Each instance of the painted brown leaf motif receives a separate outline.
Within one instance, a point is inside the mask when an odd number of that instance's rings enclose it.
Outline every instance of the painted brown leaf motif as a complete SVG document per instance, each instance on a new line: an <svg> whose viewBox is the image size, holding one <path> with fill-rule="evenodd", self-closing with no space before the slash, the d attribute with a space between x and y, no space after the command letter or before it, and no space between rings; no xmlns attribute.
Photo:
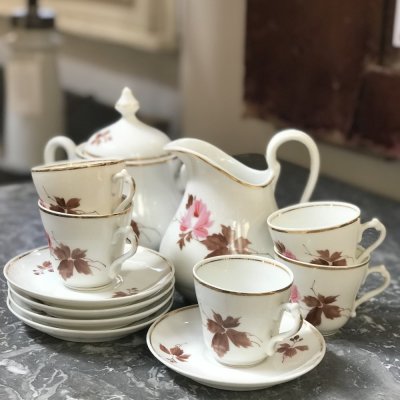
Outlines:
<svg viewBox="0 0 400 400"><path fill-rule="evenodd" d="M346 259L343 257L342 252L335 251L331 255L329 250L317 250L318 255L315 259L311 260L311 263L314 264L324 265L331 266L346 266L347 264Z"/></svg>
<svg viewBox="0 0 400 400"><path fill-rule="evenodd" d="M286 250L286 248L284 244L282 242L278 241L273 243L275 244L275 245L279 253L284 254Z"/></svg>
<svg viewBox="0 0 400 400"><path fill-rule="evenodd" d="M55 206L54 204L50 204L50 208L51 210L63 213L72 214L78 214L78 213L75 209L79 207L80 205L80 199L78 198L72 198L66 201L64 198L60 197L54 196L56 202Z"/></svg>
<svg viewBox="0 0 400 400"><path fill-rule="evenodd" d="M78 273L81 273L86 275L91 274L91 270L88 261L85 259L86 255L86 250L79 249L79 248L71 250L68 246L61 243L60 245L53 248L52 250L54 255L60 262L57 269L60 274L63 278L65 280L71 277L75 268Z"/></svg>
<svg viewBox="0 0 400 400"><path fill-rule="evenodd" d="M189 209L193 203L193 202L195 199L195 197L194 196L190 194L188 197L188 200L185 206L186 209Z"/></svg>
<svg viewBox="0 0 400 400"><path fill-rule="evenodd" d="M111 297L113 298L126 297L138 293L138 289L136 288L130 288L125 291L118 291L114 292L113 296Z"/></svg>
<svg viewBox="0 0 400 400"><path fill-rule="evenodd" d="M236 234L235 230L228 226L221 225L221 232L207 236L206 238L200 242L205 245L210 252L205 258L207 258L221 255L234 254L250 254L250 251L248 249L248 245L252 243L247 239L243 237L235 238Z"/></svg>
<svg viewBox="0 0 400 400"><path fill-rule="evenodd" d="M293 343L282 343L277 350L278 353L282 353L282 363L284 362L286 358L291 358L296 355L299 351L305 351L309 349L307 345L298 345L296 344L304 340L297 335L289 340Z"/></svg>
<svg viewBox="0 0 400 400"><path fill-rule="evenodd" d="M138 239L139 239L140 235L140 232L137 222L132 219L131 220L131 226Z"/></svg>
<svg viewBox="0 0 400 400"><path fill-rule="evenodd" d="M169 361L174 363L177 361L186 362L190 356L190 354L185 354L181 346L179 345L175 345L175 346L168 349L167 347L162 344L158 345L162 351L167 354L172 356L169 359Z"/></svg>
<svg viewBox="0 0 400 400"><path fill-rule="evenodd" d="M236 318L229 316L224 320L221 315L213 311L213 319L207 318L207 328L213 335L211 346L218 356L222 357L229 351L230 343L231 342L237 347L247 348L252 346L252 343L248 336L248 333L239 331L234 329L240 325L240 317Z"/></svg>
<svg viewBox="0 0 400 400"><path fill-rule="evenodd" d="M341 313L343 309L336 305L332 305L337 299L338 295L334 296L324 296L318 293L316 297L312 296L305 296L302 300L307 306L311 308L306 317L306 320L315 326L321 325L321 319L323 314L327 318L332 320L336 318L341 317Z"/></svg>

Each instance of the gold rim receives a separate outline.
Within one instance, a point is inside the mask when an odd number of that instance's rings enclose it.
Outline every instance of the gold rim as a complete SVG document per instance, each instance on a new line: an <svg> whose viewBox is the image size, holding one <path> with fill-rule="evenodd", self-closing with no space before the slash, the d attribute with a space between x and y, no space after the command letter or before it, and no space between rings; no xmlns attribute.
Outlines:
<svg viewBox="0 0 400 400"><path fill-rule="evenodd" d="M38 166L31 169L31 172L36 173L45 172L66 171L80 169L101 167L111 165L121 164L125 164L123 160L119 159L103 159L101 160L88 160L63 162L59 163L54 163L47 165Z"/></svg>
<svg viewBox="0 0 400 400"><path fill-rule="evenodd" d="M157 164L164 163L176 158L176 156L171 154L160 155L160 156L144 158L125 158L121 157L121 160L123 160L127 166L141 166ZM84 159L85 157L100 158L100 157L89 152L83 150L77 149L77 155Z"/></svg>
<svg viewBox="0 0 400 400"><path fill-rule="evenodd" d="M42 202L39 198L38 203L39 209L43 212L50 215L55 216L67 218L84 219L107 218L108 218L125 215L132 211L132 205L129 206L123 210L119 212L111 214L79 214L81 215L75 214L62 213L60 212L51 210L40 203Z"/></svg>
<svg viewBox="0 0 400 400"><path fill-rule="evenodd" d="M360 210L358 207L348 203L336 202L315 202L309 203L301 204L297 206L285 208L277 211L270 215L267 219L267 223L270 229L277 232L286 233L290 234L291 233L299 234L318 233L338 229L352 224L360 220ZM328 205L338 205L345 208L349 208L357 212L357 216L351 220L341 224L318 228L305 229L289 228L286 229L275 226L272 221L282 215L290 212L305 208L309 208L322 206L326 206Z"/></svg>
<svg viewBox="0 0 400 400"><path fill-rule="evenodd" d="M223 258L219 258L211 259L199 262L194 268L193 272L193 276L196 281L203 286L218 292L230 294L240 296L262 296L271 295L285 291L289 289L293 285L294 277L292 272L286 265L281 265L274 260L268 261L270 260L248 257L243 257L233 256L235 257ZM220 287L210 284L206 282L201 278L197 274L197 270L203 266L209 264L223 260L239 260L256 261L266 265L271 265L281 269L287 273L291 279L291 283L283 288L272 291L262 292L242 292L224 289Z"/></svg>
<svg viewBox="0 0 400 400"><path fill-rule="evenodd" d="M223 174L231 180L242 185L250 188L259 189L267 187L270 183L274 180L275 176L271 176L267 181L261 184L252 184L240 179L233 176L228 172L205 157L194 151L187 150L183 151L178 149L174 150L174 152L179 153L190 154L195 157L205 162L210 166ZM250 167L246 167L250 169Z"/></svg>
<svg viewBox="0 0 400 400"><path fill-rule="evenodd" d="M288 262L302 267L309 268L328 270L334 270L338 271L349 270L359 268L369 264L370 260L370 255L368 255L362 263L359 263L355 265L345 266L326 266L318 264L314 264L300 261L289 258L285 256L278 252L275 246L274 247L274 251L276 256L285 262Z"/></svg>

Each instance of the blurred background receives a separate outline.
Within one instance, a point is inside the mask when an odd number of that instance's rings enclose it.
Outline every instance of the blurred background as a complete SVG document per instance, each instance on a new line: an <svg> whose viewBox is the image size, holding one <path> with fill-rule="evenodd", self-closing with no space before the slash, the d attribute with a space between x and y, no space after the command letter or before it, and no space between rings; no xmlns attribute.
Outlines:
<svg viewBox="0 0 400 400"><path fill-rule="evenodd" d="M23 113L28 114L41 105L45 110L41 121L48 119L47 128L54 122L53 101L47 105L49 85L59 85L63 98L61 124L51 136L65 134L80 144L96 131L120 118L114 107L124 85L130 87L140 103L139 118L167 133L171 139L183 136L196 137L210 142L231 154L255 153L264 154L269 139L274 132L287 127L302 129L316 138L321 154L321 173L365 189L400 200L400 111L400 53L396 46L398 27L396 23L396 0L324 0L282 0L278 2L255 0L42 0L39 6L55 11L54 26L46 27L59 33L59 41L52 50L57 58L57 79L34 69L35 52L20 46L27 53L24 66L7 75L5 71L12 59L16 45L10 42L10 33L24 29L32 37L32 26L28 30L15 15L15 10L26 8L30 1L0 0L0 33L3 39L0 46L0 114L3 161L0 165L0 183L26 179L30 175L13 167L8 160L4 143L11 128L6 126L6 117L24 104ZM283 159L304 166L308 166L308 155L300 145L288 144L279 151ZM12 133L14 139L23 144L25 135L35 135L31 125ZM18 85L19 100L11 99L6 85ZM29 96L36 91L36 98L29 103ZM45 51L35 44L35 51Z"/></svg>

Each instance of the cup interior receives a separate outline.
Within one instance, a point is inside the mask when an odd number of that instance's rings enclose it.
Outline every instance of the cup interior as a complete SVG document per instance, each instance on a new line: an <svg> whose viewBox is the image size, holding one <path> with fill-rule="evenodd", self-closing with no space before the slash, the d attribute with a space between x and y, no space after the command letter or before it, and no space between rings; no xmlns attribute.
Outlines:
<svg viewBox="0 0 400 400"><path fill-rule="evenodd" d="M229 258L202 261L194 267L194 275L197 280L207 286L225 291L237 293L258 294L280 291L290 287L293 281L293 276L289 269L278 262L265 260L256 259Z"/></svg>
<svg viewBox="0 0 400 400"><path fill-rule="evenodd" d="M272 229L283 230L305 230L329 228L350 223L358 219L360 214L358 207L345 203L311 203L307 204L300 204L297 206L280 210L271 215L267 222Z"/></svg>

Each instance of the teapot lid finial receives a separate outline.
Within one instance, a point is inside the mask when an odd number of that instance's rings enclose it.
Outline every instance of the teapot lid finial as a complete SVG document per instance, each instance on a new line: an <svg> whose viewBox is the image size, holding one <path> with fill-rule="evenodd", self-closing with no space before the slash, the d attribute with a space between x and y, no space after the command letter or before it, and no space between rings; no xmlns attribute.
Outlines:
<svg viewBox="0 0 400 400"><path fill-rule="evenodd" d="M134 117L140 106L138 100L133 96L132 92L128 87L124 87L122 91L121 95L115 105L115 109L125 118L130 118Z"/></svg>

